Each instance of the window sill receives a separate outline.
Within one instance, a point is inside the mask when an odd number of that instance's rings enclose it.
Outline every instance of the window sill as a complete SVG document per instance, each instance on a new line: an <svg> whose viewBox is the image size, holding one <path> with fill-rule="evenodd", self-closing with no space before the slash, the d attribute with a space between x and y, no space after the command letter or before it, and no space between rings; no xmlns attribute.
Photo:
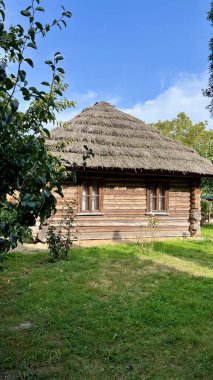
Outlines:
<svg viewBox="0 0 213 380"><path fill-rule="evenodd" d="M145 213L145 215L152 216L168 216L170 215L169 212L163 211L152 211L154 212L149 212Z"/></svg>
<svg viewBox="0 0 213 380"><path fill-rule="evenodd" d="M78 216L102 216L105 215L101 212L79 212L75 215Z"/></svg>

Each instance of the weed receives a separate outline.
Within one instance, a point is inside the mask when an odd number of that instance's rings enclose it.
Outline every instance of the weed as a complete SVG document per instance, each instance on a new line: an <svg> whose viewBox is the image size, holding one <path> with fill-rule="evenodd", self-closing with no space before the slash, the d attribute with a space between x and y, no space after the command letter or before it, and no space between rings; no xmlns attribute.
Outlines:
<svg viewBox="0 0 213 380"><path fill-rule="evenodd" d="M158 220L154 215L150 215L149 217L148 226L148 232L146 232L144 231L144 227L145 226L141 225L140 235L139 235L137 243L139 247L139 250L145 253L149 253L152 252L158 226L159 221Z"/></svg>

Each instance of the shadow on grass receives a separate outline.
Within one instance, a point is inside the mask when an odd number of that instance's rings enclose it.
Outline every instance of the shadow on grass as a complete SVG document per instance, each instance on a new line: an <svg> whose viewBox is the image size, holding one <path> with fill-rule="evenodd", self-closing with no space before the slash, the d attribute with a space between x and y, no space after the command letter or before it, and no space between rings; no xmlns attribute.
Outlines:
<svg viewBox="0 0 213 380"><path fill-rule="evenodd" d="M158 242L154 243L154 251L161 253L165 253L170 256L176 257L182 259L193 262L201 266L209 268L213 268L213 246L212 242L208 240L198 241L187 241L177 240L179 241L163 242Z"/></svg>

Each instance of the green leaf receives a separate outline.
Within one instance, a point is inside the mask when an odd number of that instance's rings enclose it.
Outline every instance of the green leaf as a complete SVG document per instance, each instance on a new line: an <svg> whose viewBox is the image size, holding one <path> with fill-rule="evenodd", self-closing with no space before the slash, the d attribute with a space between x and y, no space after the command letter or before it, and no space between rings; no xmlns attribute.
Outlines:
<svg viewBox="0 0 213 380"><path fill-rule="evenodd" d="M64 69L59 67L59 68L56 69L60 72L60 73L65 74L65 73Z"/></svg>
<svg viewBox="0 0 213 380"><path fill-rule="evenodd" d="M18 53L17 56L19 60L20 63L24 58L22 54L20 53Z"/></svg>
<svg viewBox="0 0 213 380"><path fill-rule="evenodd" d="M1 9L0 8L0 13L2 17L2 20L5 21L5 14L3 10Z"/></svg>
<svg viewBox="0 0 213 380"><path fill-rule="evenodd" d="M13 80L12 82L9 78L7 78L4 80L4 84L6 88L6 90L11 90L14 86Z"/></svg>
<svg viewBox="0 0 213 380"><path fill-rule="evenodd" d="M34 42L35 36L35 29L32 27L30 27L28 31L28 33L30 36L33 42Z"/></svg>
<svg viewBox="0 0 213 380"><path fill-rule="evenodd" d="M16 112L18 110L19 104L18 100L14 99L11 101L11 108L12 112Z"/></svg>
<svg viewBox="0 0 213 380"><path fill-rule="evenodd" d="M0 22L0 33L2 33L4 29L4 23L2 22Z"/></svg>
<svg viewBox="0 0 213 380"><path fill-rule="evenodd" d="M60 96L64 95L63 94L61 90L57 89L55 89L55 93L59 95Z"/></svg>
<svg viewBox="0 0 213 380"><path fill-rule="evenodd" d="M32 48L37 49L37 46L35 42L31 42L27 44L27 46Z"/></svg>
<svg viewBox="0 0 213 380"><path fill-rule="evenodd" d="M45 64L50 65L54 64L53 63L51 60L47 60L46 59Z"/></svg>
<svg viewBox="0 0 213 380"><path fill-rule="evenodd" d="M20 14L26 17L32 16L31 15L31 13L27 10L23 10L19 13L22 13Z"/></svg>
<svg viewBox="0 0 213 380"><path fill-rule="evenodd" d="M30 86L32 87L29 87L29 91L30 90L34 93L38 94L39 92L34 86Z"/></svg>
<svg viewBox="0 0 213 380"><path fill-rule="evenodd" d="M27 88L23 87L20 89L22 93L25 100L30 100L30 94Z"/></svg>
<svg viewBox="0 0 213 380"><path fill-rule="evenodd" d="M64 59L64 57L62 56L57 56L56 58L56 62L57 62Z"/></svg>
<svg viewBox="0 0 213 380"><path fill-rule="evenodd" d="M24 28L21 26L23 25L17 24L18 29L19 27L20 33L23 33L24 32Z"/></svg>
<svg viewBox="0 0 213 380"><path fill-rule="evenodd" d="M72 13L69 11L66 12L66 17L69 18L73 17L72 16Z"/></svg>
<svg viewBox="0 0 213 380"><path fill-rule="evenodd" d="M44 12L44 8L39 6L40 7L36 7L35 10L37 11Z"/></svg>
<svg viewBox="0 0 213 380"><path fill-rule="evenodd" d="M50 131L48 129L44 128L43 130L46 135L50 138Z"/></svg>
<svg viewBox="0 0 213 380"><path fill-rule="evenodd" d="M24 61L25 61L32 67L34 67L34 64L32 60L28 58L24 59Z"/></svg>
<svg viewBox="0 0 213 380"><path fill-rule="evenodd" d="M35 22L35 24L40 31L43 31L43 25L39 22Z"/></svg>
<svg viewBox="0 0 213 380"><path fill-rule="evenodd" d="M2 6L4 10L5 9L5 5L4 0L1 0L0 2L1 4L1 8Z"/></svg>
<svg viewBox="0 0 213 380"><path fill-rule="evenodd" d="M19 77L22 82L25 80L26 76L26 72L23 70L19 70L18 73Z"/></svg>
<svg viewBox="0 0 213 380"><path fill-rule="evenodd" d="M48 82L44 81L40 83L45 86L50 86L50 84Z"/></svg>
<svg viewBox="0 0 213 380"><path fill-rule="evenodd" d="M61 80L59 75L55 75L54 78L54 80L58 82L59 84Z"/></svg>

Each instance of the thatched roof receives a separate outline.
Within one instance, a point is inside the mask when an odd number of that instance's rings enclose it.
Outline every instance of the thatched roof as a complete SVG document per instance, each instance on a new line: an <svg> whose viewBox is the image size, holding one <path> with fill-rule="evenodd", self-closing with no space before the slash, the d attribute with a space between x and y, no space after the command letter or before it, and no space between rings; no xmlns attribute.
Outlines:
<svg viewBox="0 0 213 380"><path fill-rule="evenodd" d="M86 164L87 168L106 169L139 170L148 171L157 171L190 174L209 175L213 175L213 166L210 161L201 157L192 149L186 147L174 140L165 136L154 127L146 124L142 121L119 110L107 102L99 102L91 107L85 109L78 115L68 122L65 127L58 127L52 130L51 137L47 142L49 148L56 156L61 157L62 161L71 166L75 163L79 168L83 166L83 156L85 153L85 145L94 152L94 156L87 159ZM63 142L66 142L61 152L59 147L63 146Z"/></svg>

